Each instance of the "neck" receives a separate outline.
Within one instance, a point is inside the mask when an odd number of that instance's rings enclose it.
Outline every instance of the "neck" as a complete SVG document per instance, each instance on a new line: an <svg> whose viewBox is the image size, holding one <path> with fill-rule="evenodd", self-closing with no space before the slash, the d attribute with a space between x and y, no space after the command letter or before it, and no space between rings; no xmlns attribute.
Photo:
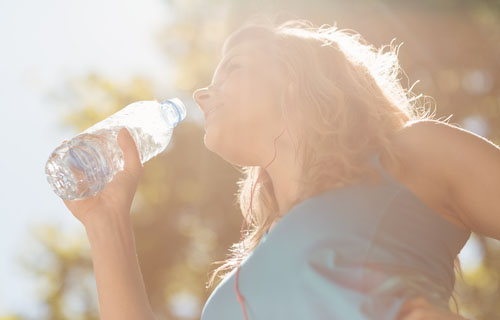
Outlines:
<svg viewBox="0 0 500 320"><path fill-rule="evenodd" d="M266 169L271 179L275 195L279 209L278 215L281 217L285 215L294 205L298 196L299 185L298 178L300 177L301 169L295 157L295 152L292 147L291 143L286 143L290 140L284 138L281 143L277 143L276 150L276 157L274 160Z"/></svg>

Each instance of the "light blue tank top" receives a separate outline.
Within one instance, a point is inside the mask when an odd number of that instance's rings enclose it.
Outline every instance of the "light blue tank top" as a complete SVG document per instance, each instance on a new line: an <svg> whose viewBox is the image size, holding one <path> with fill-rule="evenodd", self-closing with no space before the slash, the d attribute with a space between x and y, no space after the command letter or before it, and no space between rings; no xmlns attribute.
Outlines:
<svg viewBox="0 0 500 320"><path fill-rule="evenodd" d="M391 177L380 164L378 153L368 160L379 170L383 178L379 184L362 183L331 190L305 200L294 207L261 239L259 244L241 265L239 277L239 290L244 298L249 320L292 320L347 319L352 320L395 319L400 307L405 300L417 296L423 296L437 306L447 309L449 300L455 281L453 261L470 236L470 232L459 228L436 213L421 201L407 188ZM212 291L202 311L201 320L234 320L245 319L235 291L236 268Z"/></svg>

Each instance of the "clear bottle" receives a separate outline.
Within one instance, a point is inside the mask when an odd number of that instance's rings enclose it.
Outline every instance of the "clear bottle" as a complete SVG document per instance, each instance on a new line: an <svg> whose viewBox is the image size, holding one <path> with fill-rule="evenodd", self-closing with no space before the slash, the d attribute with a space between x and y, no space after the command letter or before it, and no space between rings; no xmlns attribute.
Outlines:
<svg viewBox="0 0 500 320"><path fill-rule="evenodd" d="M46 164L45 169L48 181L55 193L64 200L74 200L83 199L97 194L114 176L118 171L123 170L123 154L117 142L117 135L121 128L126 127L134 139L139 152L140 160L144 163L161 152L165 150L170 141L173 129L186 115L186 108L179 99L175 98L161 102L153 101L140 101L128 105L109 117L94 125L58 147L51 154Z"/></svg>

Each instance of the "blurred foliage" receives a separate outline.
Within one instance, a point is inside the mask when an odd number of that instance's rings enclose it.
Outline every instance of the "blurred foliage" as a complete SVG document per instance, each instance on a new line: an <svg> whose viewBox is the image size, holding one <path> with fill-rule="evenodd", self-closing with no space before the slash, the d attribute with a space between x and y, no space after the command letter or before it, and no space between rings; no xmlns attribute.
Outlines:
<svg viewBox="0 0 500 320"><path fill-rule="evenodd" d="M32 231L37 241L38 247L29 250L35 254L23 255L22 263L36 278L40 280L38 290L41 302L46 306L46 318L54 320L72 319L79 320L98 320L95 280L92 275L92 262L90 252L86 238L84 234L64 234L54 226L48 225L40 225Z"/></svg>
<svg viewBox="0 0 500 320"><path fill-rule="evenodd" d="M476 266L468 269L464 269L461 275L457 276L457 279L455 288L459 295L459 303L461 314L472 319L500 319L500 241L480 236L474 234L474 238L480 242L480 248L484 255L482 262Z"/></svg>
<svg viewBox="0 0 500 320"><path fill-rule="evenodd" d="M352 1L328 0L301 1L297 0L250 1L236 0L170 0L165 2L172 18L157 37L165 53L176 67L173 79L179 92L166 92L165 97L188 95L196 88L208 85L212 74L221 56L221 47L226 36L244 21L258 14L273 17L278 21L294 18L308 19L318 25L333 24L360 32L367 41L377 46L388 44L393 39L404 44L400 52L401 63L409 77L401 79L407 88L420 79L414 90L433 97L423 101L436 106L436 117L454 116L450 122L477 132L500 145L500 6L500 2L491 0L443 0L439 1L361 0ZM209 263L225 259L230 245L238 240L241 216L235 205L236 180L240 176L236 169L205 149L203 142L204 129L201 124L186 119L175 131L167 152L147 162L132 210L139 259L150 299L159 319L198 319L202 307L213 288L206 290L204 286L213 267ZM61 236L54 227L42 226L36 233L42 246L36 256L42 263L26 261L24 266L41 280L40 300L47 306L47 319L97 319L97 298L89 292L88 279L93 279L87 243ZM133 101L153 99L153 84L144 77L134 78L123 84L92 73L85 77L69 79L61 91L60 100L73 106L63 122L81 131ZM500 318L500 291L499 287L500 253L497 241L478 236L485 257L480 266L457 275L457 295L461 314L479 320ZM75 299L80 301L79 308L70 308ZM23 319L14 316L0 319ZM83 235L72 235L78 240Z"/></svg>

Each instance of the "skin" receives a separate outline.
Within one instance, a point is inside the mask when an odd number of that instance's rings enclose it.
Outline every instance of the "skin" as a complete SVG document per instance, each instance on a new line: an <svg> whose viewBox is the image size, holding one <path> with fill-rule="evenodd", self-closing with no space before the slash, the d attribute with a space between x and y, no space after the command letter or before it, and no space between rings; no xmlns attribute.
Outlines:
<svg viewBox="0 0 500 320"><path fill-rule="evenodd" d="M393 140L394 145L403 150L403 170L396 172L388 163L386 167L397 181L398 180L414 193L423 202L429 205L435 212L462 229L500 240L500 173L500 148L485 138L456 126L434 120L412 122L398 133Z"/></svg>
<svg viewBox="0 0 500 320"><path fill-rule="evenodd" d="M259 43L247 41L236 45L223 54L223 58L216 69L210 86L196 90L192 96L206 116L204 144L207 148L225 160L233 164L241 166L259 166L264 167L270 163L274 155L274 139L279 136L276 142L276 157L266 169L271 178L279 208L279 215L284 215L293 205L298 186L294 179L298 175L300 168L296 161L292 138L282 115L280 105L280 96L288 90L286 78L278 69L276 63Z"/></svg>
<svg viewBox="0 0 500 320"><path fill-rule="evenodd" d="M444 176L442 171L438 171L434 161L429 161L430 157L423 159L424 149L420 141L424 136L424 134L430 138L429 131L432 131L432 127L428 128L429 121L423 121L414 124L403 129L398 132L393 139L393 144L404 150L403 154L404 158L399 159L402 165L400 169L396 170L389 162L384 154L381 155L381 164L388 173L395 179L416 195L418 199L424 203L433 210L433 212L441 216L459 228L470 232L470 228L459 218L453 203L454 199L450 193L449 181ZM424 143L429 145L433 142L431 140Z"/></svg>
<svg viewBox="0 0 500 320"><path fill-rule="evenodd" d="M63 202L72 213L84 226L90 244L98 295L100 319L105 320L121 319L126 320L147 319L154 320L154 315L147 296L137 256L135 242L130 214L130 208L136 191L137 185L143 173L143 167L134 141L126 129L122 129L118 136L118 143L124 155L124 170L117 173L111 182L95 196L81 200L65 201Z"/></svg>

